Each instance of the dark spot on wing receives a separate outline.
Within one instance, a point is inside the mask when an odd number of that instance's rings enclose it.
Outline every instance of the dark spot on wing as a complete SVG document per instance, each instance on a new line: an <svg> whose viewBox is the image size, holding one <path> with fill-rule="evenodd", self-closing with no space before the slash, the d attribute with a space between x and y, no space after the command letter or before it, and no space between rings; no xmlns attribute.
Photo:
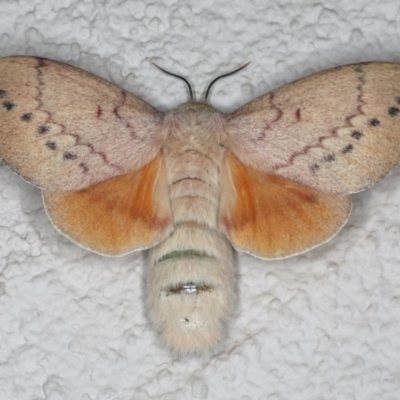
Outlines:
<svg viewBox="0 0 400 400"><path fill-rule="evenodd" d="M400 111L400 109L397 107L389 107L387 111L389 115L389 116L394 117L398 115Z"/></svg>
<svg viewBox="0 0 400 400"><path fill-rule="evenodd" d="M53 150L57 150L57 146L56 142L52 141L48 141L44 144L50 149Z"/></svg>
<svg viewBox="0 0 400 400"><path fill-rule="evenodd" d="M320 168L319 164L315 163L311 165L310 168L310 169L313 174L317 173L315 172L318 171Z"/></svg>
<svg viewBox="0 0 400 400"><path fill-rule="evenodd" d="M374 118L370 120L369 123L371 126L375 127L380 125L380 123L379 119L375 118Z"/></svg>
<svg viewBox="0 0 400 400"><path fill-rule="evenodd" d="M63 159L66 160L73 160L77 158L77 155L74 153L70 152L66 152L64 153L63 154Z"/></svg>
<svg viewBox="0 0 400 400"><path fill-rule="evenodd" d="M6 96L7 92L4 90L0 89L0 98L4 98Z"/></svg>
<svg viewBox="0 0 400 400"><path fill-rule="evenodd" d="M365 135L360 131L359 130L355 130L351 132L351 137L356 139L357 140L358 140L363 136Z"/></svg>
<svg viewBox="0 0 400 400"><path fill-rule="evenodd" d="M323 158L325 162L331 162L335 161L335 155L333 154L328 154L323 157Z"/></svg>
<svg viewBox="0 0 400 400"><path fill-rule="evenodd" d="M43 135L48 133L50 129L50 127L42 125L38 127L37 132L39 135Z"/></svg>
<svg viewBox="0 0 400 400"><path fill-rule="evenodd" d="M15 109L16 104L10 101L3 101L2 105L4 109L5 108L7 111L11 111L14 107Z"/></svg>
<svg viewBox="0 0 400 400"><path fill-rule="evenodd" d="M343 154L350 153L354 148L352 144L350 144L346 145L343 149L342 147L341 153Z"/></svg>
<svg viewBox="0 0 400 400"><path fill-rule="evenodd" d="M26 113L24 114L19 118L23 121L26 122L31 122L33 118L33 114L31 113Z"/></svg>

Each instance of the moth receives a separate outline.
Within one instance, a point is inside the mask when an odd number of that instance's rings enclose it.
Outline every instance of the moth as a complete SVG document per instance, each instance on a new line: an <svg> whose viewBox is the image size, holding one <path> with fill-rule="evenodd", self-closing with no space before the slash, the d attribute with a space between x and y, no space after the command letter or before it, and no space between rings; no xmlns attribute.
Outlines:
<svg viewBox="0 0 400 400"><path fill-rule="evenodd" d="M324 71L279 88L252 101L230 114L223 114L205 102L188 102L169 112L161 112L139 98L118 87L80 69L48 59L33 57L0 58L0 155L9 166L27 181L42 189L45 209L56 229L78 244L94 252L110 256L121 256L137 250L150 249L147 285L148 293L147 305L154 325L166 346L180 354L204 353L215 347L224 336L224 323L231 313L235 296L235 283L232 257L234 248L263 259L280 259L307 251L331 239L345 225L351 210L350 194L363 190L379 180L398 164L400 157L400 64L374 62L350 65Z"/></svg>

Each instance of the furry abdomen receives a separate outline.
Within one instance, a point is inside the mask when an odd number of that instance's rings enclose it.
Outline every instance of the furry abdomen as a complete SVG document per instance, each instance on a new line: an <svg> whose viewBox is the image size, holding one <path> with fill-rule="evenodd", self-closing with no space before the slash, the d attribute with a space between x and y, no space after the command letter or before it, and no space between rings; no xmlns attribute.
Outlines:
<svg viewBox="0 0 400 400"><path fill-rule="evenodd" d="M230 313L234 297L234 273L232 265L232 248L225 236L218 228L218 218L220 199L220 172L225 148L220 143L219 134L216 130L218 115L211 119L204 117L203 110L195 110L184 117L180 114L169 116L168 136L163 149L169 187L170 203L173 216L174 230L170 236L150 251L150 271L148 279L149 306L152 319L161 334L166 345L176 352L184 354L205 352L216 345L222 339L224 328L224 321Z"/></svg>

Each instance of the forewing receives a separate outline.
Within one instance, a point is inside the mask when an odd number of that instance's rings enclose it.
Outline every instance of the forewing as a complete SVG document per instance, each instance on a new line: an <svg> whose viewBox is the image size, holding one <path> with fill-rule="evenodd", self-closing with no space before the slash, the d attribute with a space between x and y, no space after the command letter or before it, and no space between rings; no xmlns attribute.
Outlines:
<svg viewBox="0 0 400 400"><path fill-rule="evenodd" d="M258 171L241 163L232 153L228 152L225 159L221 177L222 189L220 211L220 226L226 234L234 247L238 250L250 253L261 258L272 259L288 257L304 252L329 240L341 229L347 220L351 209L350 197L333 194L326 194L284 178Z"/></svg>
<svg viewBox="0 0 400 400"><path fill-rule="evenodd" d="M166 237L172 231L172 220L169 202L167 180L164 163L161 156L154 159L142 169L98 183L80 191L64 193L44 191L43 196L45 207L52 222L58 230L74 241L82 246L98 253L117 256L136 250L152 247Z"/></svg>
<svg viewBox="0 0 400 400"><path fill-rule="evenodd" d="M82 70L65 64L46 59L34 57L10 57L0 59L0 155L8 165L29 182L46 190L57 191L66 191L79 190L106 179L140 169L157 155L162 141L160 125L163 114L156 110L140 99L112 84Z"/></svg>
<svg viewBox="0 0 400 400"><path fill-rule="evenodd" d="M282 87L251 102L226 117L229 146L242 162L258 170L287 178L324 192L348 194L363 190L386 175L400 160L400 65L389 63L364 63L340 67L321 72Z"/></svg>

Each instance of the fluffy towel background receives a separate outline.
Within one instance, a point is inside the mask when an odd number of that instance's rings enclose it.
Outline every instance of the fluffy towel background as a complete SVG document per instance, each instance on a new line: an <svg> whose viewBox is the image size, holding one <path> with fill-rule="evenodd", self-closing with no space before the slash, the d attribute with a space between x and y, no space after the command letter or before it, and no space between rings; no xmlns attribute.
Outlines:
<svg viewBox="0 0 400 400"><path fill-rule="evenodd" d="M369 190L354 196L354 210L348 224L336 238L318 249L288 260L264 262L247 255L237 256L238 303L236 312L229 324L229 334L220 350L211 356L178 360L162 347L147 318L143 303L143 280L147 256L142 252L115 259L98 256L76 246L53 229L42 206L40 191L21 180L4 165L0 166L0 400L129 400L230 399L237 400L398 399L400 391L400 169ZM165 75L150 65L149 58L175 73L189 76L199 97L210 80L251 60L251 65L242 72L219 82L213 89L211 103L224 111L230 111L265 92L317 71L343 64L371 60L400 61L400 3L396 1L341 0L329 1L214 0L190 1L123 1L33 0L25 1L1 0L0 5L0 56L20 54L40 55L73 64L114 82L163 110L168 110L187 100L187 90L181 82Z"/></svg>

